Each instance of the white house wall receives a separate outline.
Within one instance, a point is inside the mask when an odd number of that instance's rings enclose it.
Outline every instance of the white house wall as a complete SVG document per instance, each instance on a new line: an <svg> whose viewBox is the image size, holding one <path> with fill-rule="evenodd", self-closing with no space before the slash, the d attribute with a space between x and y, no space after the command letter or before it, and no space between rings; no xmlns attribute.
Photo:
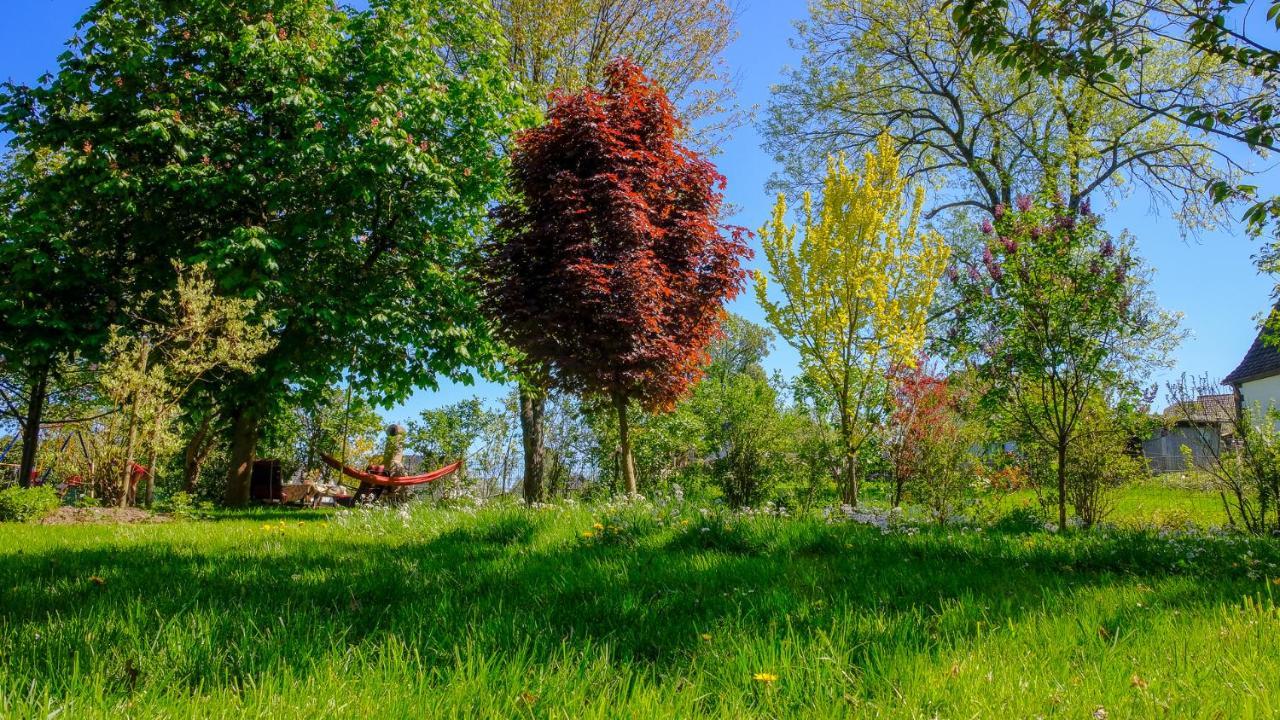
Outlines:
<svg viewBox="0 0 1280 720"><path fill-rule="evenodd" d="M1258 413L1265 413L1268 408L1280 408L1280 375L1277 375L1243 383L1240 387L1244 410L1255 413L1255 419L1258 419Z"/></svg>

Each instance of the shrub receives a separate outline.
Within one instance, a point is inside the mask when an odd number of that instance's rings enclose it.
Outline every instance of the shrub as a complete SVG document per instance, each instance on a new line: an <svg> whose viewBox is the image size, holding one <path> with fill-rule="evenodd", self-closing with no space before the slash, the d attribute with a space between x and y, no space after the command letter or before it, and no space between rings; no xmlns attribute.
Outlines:
<svg viewBox="0 0 1280 720"><path fill-rule="evenodd" d="M73 504L77 508L90 508L99 507L103 504L100 499L86 493L77 494Z"/></svg>
<svg viewBox="0 0 1280 720"><path fill-rule="evenodd" d="M763 544L757 532L753 532L753 524L743 520L730 512L722 510L701 513L701 518L687 524L682 524L680 531L668 544L668 548L690 551L702 551L709 550L733 554L751 554L759 552L763 549Z"/></svg>
<svg viewBox="0 0 1280 720"><path fill-rule="evenodd" d="M944 524L958 515L964 497L980 468L972 451L981 441L979 425L966 420L962 411L968 400L965 389L926 369L926 363L921 361L914 367L895 368L890 374L890 432L886 447L894 486L892 504L896 507L901 505L908 495L925 508L934 522Z"/></svg>
<svg viewBox="0 0 1280 720"><path fill-rule="evenodd" d="M176 519L199 519L207 516L212 509L212 504L206 501L197 503L192 495L184 491L180 491L172 494L163 502L159 504L159 510L169 514Z"/></svg>
<svg viewBox="0 0 1280 720"><path fill-rule="evenodd" d="M1206 378L1190 378L1184 374L1180 381L1169 384L1170 410L1193 427L1202 428L1195 433L1192 447L1183 444L1182 449L1188 469L1203 473L1209 485L1219 492L1230 525L1253 534L1280 534L1280 433L1277 429L1280 413L1275 407L1254 406L1241 408L1232 421L1233 442L1223 442L1216 429L1208 430L1212 426L1196 424L1195 419L1206 397L1219 393L1223 389Z"/></svg>
<svg viewBox="0 0 1280 720"><path fill-rule="evenodd" d="M1174 508L1172 509L1157 509L1150 512L1137 523L1138 527L1152 530L1162 533L1191 533L1201 528L1193 514L1185 509Z"/></svg>
<svg viewBox="0 0 1280 720"><path fill-rule="evenodd" d="M1144 460L1129 453L1126 448L1129 438L1142 435L1133 418L1119 410L1091 404L1081 418L1084 428L1073 443L1073 454L1068 463L1066 483L1067 498L1080 524L1088 529L1100 522L1112 511L1112 492L1122 486L1146 478L1149 474Z"/></svg>
<svg viewBox="0 0 1280 720"><path fill-rule="evenodd" d="M1042 531L1045 525L1045 521L1041 512L1036 507L1029 505L1023 505L1008 510L991 523L991 529L1002 532L1021 534Z"/></svg>
<svg viewBox="0 0 1280 720"><path fill-rule="evenodd" d="M583 539L596 544L635 546L668 524L679 524L680 513L678 507L663 508L642 500L625 499L601 506L599 518L593 523L592 528L583 532Z"/></svg>
<svg viewBox="0 0 1280 720"><path fill-rule="evenodd" d="M60 506L60 500L53 487L46 485L28 488L14 486L0 490L0 521L8 521L23 522L41 519L51 513Z"/></svg>

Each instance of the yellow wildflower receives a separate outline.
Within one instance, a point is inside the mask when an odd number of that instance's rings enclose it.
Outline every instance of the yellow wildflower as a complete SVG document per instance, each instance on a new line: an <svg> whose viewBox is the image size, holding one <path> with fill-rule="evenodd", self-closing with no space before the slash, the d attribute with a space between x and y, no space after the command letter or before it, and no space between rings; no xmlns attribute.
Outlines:
<svg viewBox="0 0 1280 720"><path fill-rule="evenodd" d="M779 678L776 674L764 672L760 672L753 675L753 680L763 683L768 684L775 682Z"/></svg>
<svg viewBox="0 0 1280 720"><path fill-rule="evenodd" d="M592 526L597 530L602 530L604 529L604 525L600 524L602 523L597 522Z"/></svg>
<svg viewBox="0 0 1280 720"><path fill-rule="evenodd" d="M594 533L590 531L585 531L581 534L583 538L592 538L594 535Z"/></svg>

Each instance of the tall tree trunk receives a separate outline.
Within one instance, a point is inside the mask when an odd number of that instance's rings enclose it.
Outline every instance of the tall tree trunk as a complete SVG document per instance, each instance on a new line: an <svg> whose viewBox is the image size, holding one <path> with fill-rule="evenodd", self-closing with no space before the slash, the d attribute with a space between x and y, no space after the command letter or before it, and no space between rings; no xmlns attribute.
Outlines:
<svg viewBox="0 0 1280 720"><path fill-rule="evenodd" d="M131 398L128 426L128 436L122 474L121 495L119 501L119 508L128 507L129 497L137 438L137 418L139 391L135 391ZM149 343L144 342L141 350L138 364L141 376L145 378L149 354ZM147 475L153 472L153 468L146 468Z"/></svg>
<svg viewBox="0 0 1280 720"><path fill-rule="evenodd" d="M637 495L637 484L629 433L629 425L627 415L627 399L625 395L619 394L614 397L615 406L618 412L620 452L620 468L624 483L624 488L627 495Z"/></svg>
<svg viewBox="0 0 1280 720"><path fill-rule="evenodd" d="M842 409L840 419L840 440L844 455L841 470L840 494L842 503L857 508L859 492L857 472L857 450L853 445L853 422Z"/></svg>
<svg viewBox="0 0 1280 720"><path fill-rule="evenodd" d="M128 426L128 435L123 465L121 473L121 479L120 494L118 502L119 507L123 508L128 506L130 488L133 474L134 456L137 435L136 418L136 397L131 404Z"/></svg>
<svg viewBox="0 0 1280 720"><path fill-rule="evenodd" d="M847 453L842 470L841 497L842 503L853 507L857 507L859 496L856 456L852 453Z"/></svg>
<svg viewBox="0 0 1280 720"><path fill-rule="evenodd" d="M225 503L230 506L243 506L248 504L250 496L250 484L258 431L258 418L255 409L242 407L236 410L232 420L232 434L230 452L230 458L225 497Z"/></svg>
<svg viewBox="0 0 1280 720"><path fill-rule="evenodd" d="M28 400L26 419L23 429L22 454L21 452L19 483L20 487L30 487L31 476L35 468L35 460L38 447L43 410L47 397L47 385L50 366L46 363L39 366L35 371Z"/></svg>
<svg viewBox="0 0 1280 720"><path fill-rule="evenodd" d="M531 504L542 501L544 496L545 462L544 425L546 394L541 388L528 388L522 384L518 391L524 463L523 494L526 503Z"/></svg>
<svg viewBox="0 0 1280 720"><path fill-rule="evenodd" d="M153 504L155 483L157 452L155 438L156 434L153 430L150 441L151 446L149 450L145 492L143 504L147 509L151 508Z"/></svg>
<svg viewBox="0 0 1280 720"><path fill-rule="evenodd" d="M184 468L183 487L185 492L190 494L195 492L203 464L213 445L211 429L212 423L212 415L207 415L188 442L184 452Z"/></svg>
<svg viewBox="0 0 1280 720"><path fill-rule="evenodd" d="M1067 511L1066 506L1067 502L1066 491L1067 453L1067 445L1065 441L1059 440L1057 451L1057 473L1058 495L1059 532L1065 531L1067 527Z"/></svg>

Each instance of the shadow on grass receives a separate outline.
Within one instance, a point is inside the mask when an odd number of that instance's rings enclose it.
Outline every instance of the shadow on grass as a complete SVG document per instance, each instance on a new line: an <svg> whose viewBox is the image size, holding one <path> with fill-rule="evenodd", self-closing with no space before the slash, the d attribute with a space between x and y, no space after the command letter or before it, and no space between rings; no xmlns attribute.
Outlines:
<svg viewBox="0 0 1280 720"><path fill-rule="evenodd" d="M1121 582L1160 578L1179 571L1168 544L1143 535L1083 541L1017 536L964 536L931 531L911 538L853 526L794 525L786 533L771 535L768 526L712 533L696 527L624 548L575 539L536 543L546 520L515 513L449 528L431 538L409 531L381 536L342 531L301 541L282 531L242 532L193 545L158 541L121 549L104 546L6 553L0 557L0 587L5 604L0 640L19 669L55 684L75 682L59 675L57 664L76 656L93 671L137 681L135 653L151 652L189 688L231 684L285 667L300 674L351 647L378 648L390 638L408 644L426 665L452 662L460 644L487 657L519 652L546 665L569 652L608 646L614 659L644 662L660 673L686 662L705 633L723 627L802 636L844 628L852 664L884 644L920 653L937 649L937 616L959 606L964 617L952 622L952 638L974 632L975 620L996 628L1055 602L1068 607L1076 593ZM1239 575L1222 574L1215 561L1181 571L1206 576L1194 592L1168 593L1165 606L1188 608L1238 601L1247 586ZM16 632L19 627L45 628L53 620L68 631L33 640ZM858 628L857 619L868 615L890 623L892 636ZM268 520L259 511L237 519ZM287 512L288 520L317 519Z"/></svg>

